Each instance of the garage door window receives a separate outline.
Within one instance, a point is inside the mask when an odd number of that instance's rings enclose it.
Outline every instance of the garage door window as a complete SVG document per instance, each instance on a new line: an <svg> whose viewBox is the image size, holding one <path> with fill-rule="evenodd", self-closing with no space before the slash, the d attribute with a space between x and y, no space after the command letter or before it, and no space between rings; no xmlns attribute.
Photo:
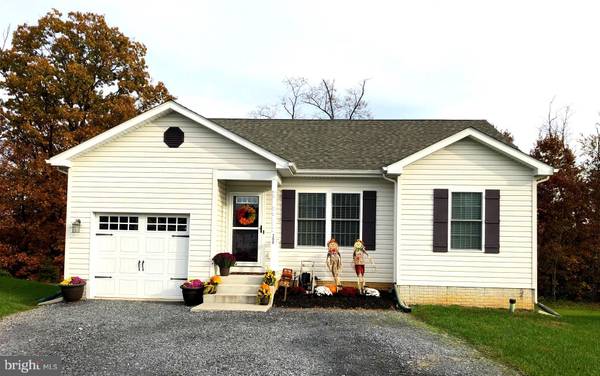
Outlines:
<svg viewBox="0 0 600 376"><path fill-rule="evenodd" d="M136 216L99 216L99 230L115 230L134 231L138 231L138 226L139 218Z"/></svg>
<svg viewBox="0 0 600 376"><path fill-rule="evenodd" d="M147 231L162 231L183 232L187 231L187 217L168 217L158 216L156 217L148 217Z"/></svg>

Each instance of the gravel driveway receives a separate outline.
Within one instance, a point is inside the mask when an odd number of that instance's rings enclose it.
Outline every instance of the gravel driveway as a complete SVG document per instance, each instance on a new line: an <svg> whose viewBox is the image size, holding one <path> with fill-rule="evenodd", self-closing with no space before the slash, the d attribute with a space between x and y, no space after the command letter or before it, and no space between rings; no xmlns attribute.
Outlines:
<svg viewBox="0 0 600 376"><path fill-rule="evenodd" d="M212 312L192 313L182 305L163 303L112 301L84 301L77 303L52 305L0 319L0 355L61 355L65 374L92 374L247 375L400 375L493 375L512 374L510 370L483 358L475 351L448 337L431 332L408 315L389 311L304 310L274 309L268 313Z"/></svg>

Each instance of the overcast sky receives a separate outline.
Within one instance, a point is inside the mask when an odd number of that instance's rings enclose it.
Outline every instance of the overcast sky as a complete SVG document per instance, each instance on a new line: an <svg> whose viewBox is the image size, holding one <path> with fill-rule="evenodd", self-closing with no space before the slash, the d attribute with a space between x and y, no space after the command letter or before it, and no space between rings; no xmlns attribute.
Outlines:
<svg viewBox="0 0 600 376"><path fill-rule="evenodd" d="M529 151L545 118L549 101L556 96L555 107L569 105L575 110L571 120L573 141L583 132L589 133L600 120L600 7L591 1L577 5L573 2L498 1L494 4L488 1L389 1L203 1L43 1L3 0L0 6L0 26L32 23L53 7L65 12L74 10L104 13L109 24L119 28L127 35L148 47L147 63L153 78L164 82L181 103L208 117L244 117L259 104L276 102L284 89L280 81L287 76L304 76L312 80L335 78L340 87L350 87L363 78L368 78L367 97L374 118L485 118L500 128L511 130L523 151Z"/></svg>

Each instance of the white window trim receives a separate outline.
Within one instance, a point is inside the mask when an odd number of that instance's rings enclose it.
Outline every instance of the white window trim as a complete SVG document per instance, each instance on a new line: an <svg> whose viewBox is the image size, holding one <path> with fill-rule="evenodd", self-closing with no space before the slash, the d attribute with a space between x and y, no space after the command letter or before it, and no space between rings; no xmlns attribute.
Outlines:
<svg viewBox="0 0 600 376"><path fill-rule="evenodd" d="M315 188L316 189L310 189L296 190L295 205L294 239L294 248L307 249L313 249L316 247L326 247L328 242L332 236L332 194L359 194L359 238L362 239L363 227L363 218L362 214L363 206L363 191L355 190L327 190ZM298 245L298 238L299 204L299 195L304 193L318 193L325 194L325 207L326 211L325 222L325 242L321 245ZM340 246L340 249L352 249L354 246Z"/></svg>
<svg viewBox="0 0 600 376"><path fill-rule="evenodd" d="M484 252L485 246L485 188L456 188L454 189L448 189L449 193L448 202L448 243L448 247L449 251L454 252L466 252L470 253L474 252L477 253ZM452 241L451 237L452 229L452 197L453 193L480 193L482 198L481 213L481 249L470 249L452 248Z"/></svg>

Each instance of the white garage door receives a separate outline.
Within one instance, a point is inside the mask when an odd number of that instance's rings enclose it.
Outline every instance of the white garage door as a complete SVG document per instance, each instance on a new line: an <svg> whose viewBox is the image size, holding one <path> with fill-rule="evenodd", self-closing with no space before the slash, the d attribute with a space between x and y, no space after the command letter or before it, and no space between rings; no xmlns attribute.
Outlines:
<svg viewBox="0 0 600 376"><path fill-rule="evenodd" d="M96 215L93 243L94 263L93 267L94 287L93 292L96 297L181 299L180 283L187 278L187 271L189 240L189 217L185 215L145 214L118 214L102 213Z"/></svg>

